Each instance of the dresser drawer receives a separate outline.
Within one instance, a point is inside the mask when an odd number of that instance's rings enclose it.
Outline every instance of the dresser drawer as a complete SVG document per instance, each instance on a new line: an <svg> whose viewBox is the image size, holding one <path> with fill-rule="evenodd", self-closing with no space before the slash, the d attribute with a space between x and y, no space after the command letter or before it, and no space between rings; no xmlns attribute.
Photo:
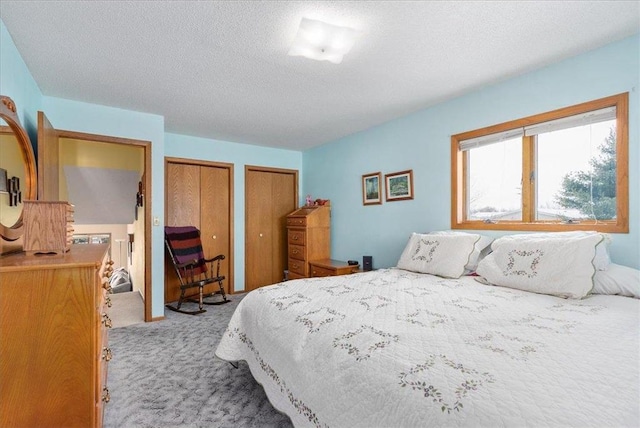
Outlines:
<svg viewBox="0 0 640 428"><path fill-rule="evenodd" d="M294 230L290 229L289 231L288 229L288 243L291 244L301 245L305 245L306 239L306 232L303 230Z"/></svg>
<svg viewBox="0 0 640 428"><path fill-rule="evenodd" d="M304 261L299 260L290 258L288 261L288 269L289 271L299 275L306 276L306 269L307 263Z"/></svg>
<svg viewBox="0 0 640 428"><path fill-rule="evenodd" d="M305 251L305 247L300 245L289 244L288 249L288 254L289 258L297 259L300 260L304 260Z"/></svg>
<svg viewBox="0 0 640 428"><path fill-rule="evenodd" d="M306 217L288 217L287 220L287 226L306 226L307 222L306 221Z"/></svg>

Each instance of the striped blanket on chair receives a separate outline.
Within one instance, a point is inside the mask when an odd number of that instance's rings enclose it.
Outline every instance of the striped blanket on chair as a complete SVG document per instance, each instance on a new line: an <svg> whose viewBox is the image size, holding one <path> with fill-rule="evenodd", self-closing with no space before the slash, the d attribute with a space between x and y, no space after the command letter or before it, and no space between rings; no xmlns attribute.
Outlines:
<svg viewBox="0 0 640 428"><path fill-rule="evenodd" d="M176 264L192 263L196 262L193 271L193 275L198 275L207 271L200 235L200 231L195 227L191 226L165 226L165 239L170 249Z"/></svg>

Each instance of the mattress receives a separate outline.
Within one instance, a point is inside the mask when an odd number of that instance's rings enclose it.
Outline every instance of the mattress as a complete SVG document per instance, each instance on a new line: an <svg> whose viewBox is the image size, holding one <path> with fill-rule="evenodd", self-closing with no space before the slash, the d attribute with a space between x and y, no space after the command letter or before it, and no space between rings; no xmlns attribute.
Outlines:
<svg viewBox="0 0 640 428"><path fill-rule="evenodd" d="M255 379L261 384L274 407L288 415L296 426L336 427L515 426L640 426L640 300L618 296L592 296L578 301L478 283L473 277L449 279L392 268L350 275L289 281L253 290L240 302L214 354L225 361L246 361Z"/></svg>

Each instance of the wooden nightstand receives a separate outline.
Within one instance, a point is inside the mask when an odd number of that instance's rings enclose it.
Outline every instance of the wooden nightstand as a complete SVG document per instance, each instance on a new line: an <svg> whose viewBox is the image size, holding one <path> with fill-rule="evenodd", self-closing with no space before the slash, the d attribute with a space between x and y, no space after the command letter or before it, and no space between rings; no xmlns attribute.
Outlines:
<svg viewBox="0 0 640 428"><path fill-rule="evenodd" d="M313 260L309 262L310 272L310 276L314 277L337 276L355 273L359 271L359 265L348 265L347 262L330 259L321 259L319 260Z"/></svg>

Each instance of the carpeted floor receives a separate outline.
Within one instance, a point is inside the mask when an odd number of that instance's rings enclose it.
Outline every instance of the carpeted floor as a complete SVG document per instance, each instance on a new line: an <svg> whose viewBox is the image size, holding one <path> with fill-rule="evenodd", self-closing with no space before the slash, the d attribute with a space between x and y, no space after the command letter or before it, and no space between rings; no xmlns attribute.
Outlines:
<svg viewBox="0 0 640 428"><path fill-rule="evenodd" d="M110 294L110 298L112 302L112 307L107 309L107 312L112 321L112 328L118 328L144 322L144 302L139 292L135 291L127 292Z"/></svg>
<svg viewBox="0 0 640 428"><path fill-rule="evenodd" d="M289 418L272 407L267 398L262 387L254 380L246 364L241 362L238 369L234 369L230 364L215 357L214 352L233 312L244 295L230 295L231 303L218 306L207 306L207 312L196 316L186 315L165 310L166 319L160 322L136 324L109 330L109 345L113 352L113 357L108 366L108 386L112 399L105 407L104 427L110 428L215 427L292 427Z"/></svg>

